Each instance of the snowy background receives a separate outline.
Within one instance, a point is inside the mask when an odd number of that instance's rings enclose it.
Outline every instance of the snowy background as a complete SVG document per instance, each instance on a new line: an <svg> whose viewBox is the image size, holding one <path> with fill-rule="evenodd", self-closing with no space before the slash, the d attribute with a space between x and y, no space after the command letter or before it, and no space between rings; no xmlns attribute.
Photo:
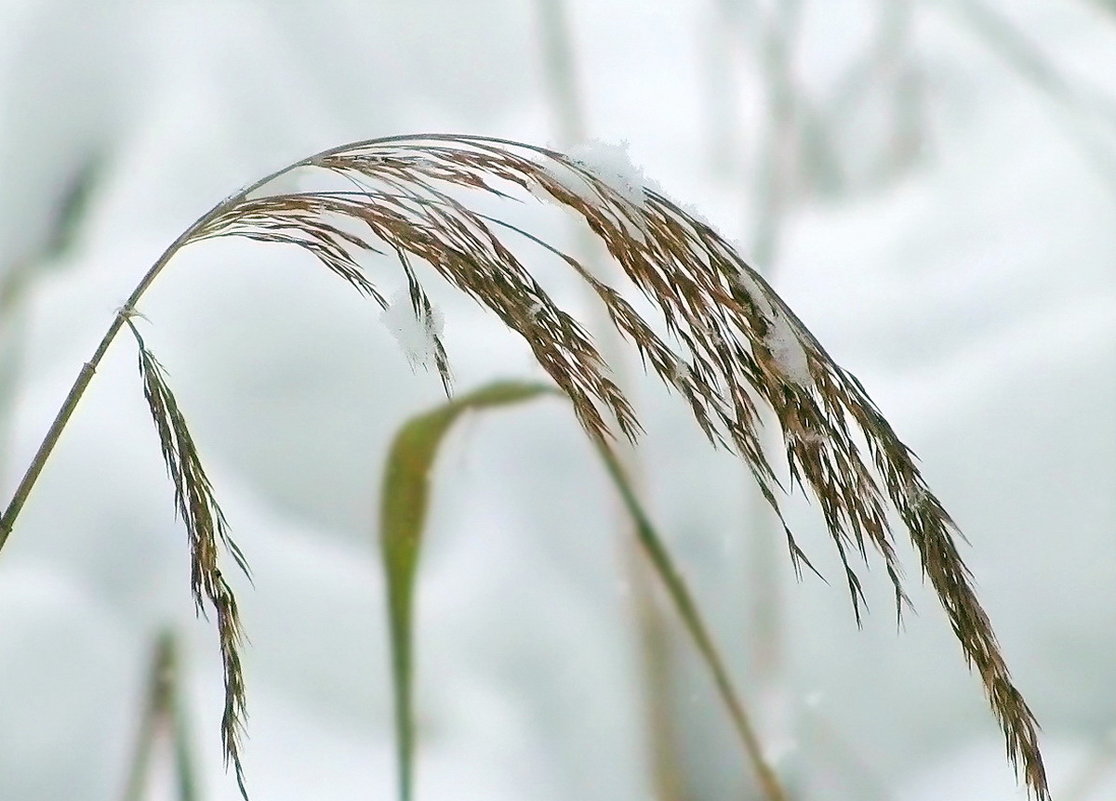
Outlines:
<svg viewBox="0 0 1116 801"><path fill-rule="evenodd" d="M741 246L840 363L854 371L922 462L927 477L972 543L965 553L1015 676L1041 723L1055 797L1067 801L1116 798L1116 6L1101 0L719 0L610 1L186 2L7 0L0 2L0 481L6 501L82 363L138 277L176 235L220 198L283 164L341 142L405 132L473 132L533 142L629 141L631 157L672 196L692 204ZM142 302L145 338L168 371L256 583L234 578L251 642L246 654L250 717L245 763L253 799L391 798L394 776L383 588L375 546L376 499L387 441L403 419L441 399L437 374L411 368L371 303L363 302L299 251L229 240L185 250ZM671 801L759 797L708 684L668 613L666 651L649 661L639 642L629 556L611 492L565 407L544 401L468 420L442 455L419 600L420 797L424 801ZM886 577L870 575L871 614L859 631L840 581L796 580L734 459L709 451L681 403L627 367L647 435L641 457L647 497L724 645L772 755L797 798L824 801L994 801L1020 798L991 713L908 549L902 550L917 611L897 632ZM212 625L193 619L186 551L126 337L108 356L0 557L0 799L109 801L124 792L155 636L169 625L181 639L180 681L204 799L238 798L219 755L220 668ZM437 295L459 389L497 377L538 377L527 350L465 300ZM793 518L824 573L836 577L818 515L796 506ZM164 741L148 798L175 798ZM650 669L665 672L671 695L647 702ZM569 229L541 217L542 233L561 242ZM385 262L381 282L390 297L400 280ZM651 758L653 740L669 744L667 758Z"/></svg>

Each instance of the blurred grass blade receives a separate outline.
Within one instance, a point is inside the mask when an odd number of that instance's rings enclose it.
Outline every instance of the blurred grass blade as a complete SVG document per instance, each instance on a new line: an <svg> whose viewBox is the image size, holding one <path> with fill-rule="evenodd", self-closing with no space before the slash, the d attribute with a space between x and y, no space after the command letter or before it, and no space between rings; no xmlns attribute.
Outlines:
<svg viewBox="0 0 1116 801"><path fill-rule="evenodd" d="M399 799L409 801L412 797L415 730L412 697L413 659L412 615L415 581L429 499L430 475L441 443L455 421L465 412L521 403L555 391L549 386L534 383L498 382L457 398L409 420L397 433L389 451L382 491L380 533L388 596L399 777Z"/></svg>
<svg viewBox="0 0 1116 801"><path fill-rule="evenodd" d="M454 423L466 411L515 404L533 399L543 394L558 394L552 387L533 383L496 382L409 420L397 434L390 449L383 487L381 519L381 544L388 591L393 678L401 801L411 801L413 788L414 747L412 615L415 581L430 493L430 476L441 442ZM784 801L787 797L775 773L763 755L760 742L686 584L639 501L617 457L602 439L594 442L634 524L640 542L706 664L769 801Z"/></svg>

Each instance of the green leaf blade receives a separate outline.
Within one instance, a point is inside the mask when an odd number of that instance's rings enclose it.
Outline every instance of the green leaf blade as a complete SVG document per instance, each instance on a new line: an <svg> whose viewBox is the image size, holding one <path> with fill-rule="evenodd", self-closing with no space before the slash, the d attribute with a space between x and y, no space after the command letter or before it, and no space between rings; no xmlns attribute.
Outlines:
<svg viewBox="0 0 1116 801"><path fill-rule="evenodd" d="M456 421L467 412L508 406L559 393L550 386L536 383L503 381L492 383L408 420L398 431L389 450L382 488L380 523L380 543L388 596L390 638L397 739L400 801L411 801L413 784L415 733L413 703L413 610L416 579L429 503L431 476L440 446Z"/></svg>

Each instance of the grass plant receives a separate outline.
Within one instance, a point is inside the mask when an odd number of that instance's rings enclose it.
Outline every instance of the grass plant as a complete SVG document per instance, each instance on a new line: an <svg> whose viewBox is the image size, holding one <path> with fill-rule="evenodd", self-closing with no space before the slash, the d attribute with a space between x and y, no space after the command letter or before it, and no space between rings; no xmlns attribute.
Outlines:
<svg viewBox="0 0 1116 801"><path fill-rule="evenodd" d="M394 259L407 282L412 308L429 341L429 355L448 392L451 386L450 356L434 318L426 285L442 280L484 306L524 340L606 460L616 438L637 439L642 427L585 325L552 300L508 242L536 249L540 258L557 259L600 300L610 323L641 359L681 399L712 444L738 453L781 523L790 558L798 570L814 568L782 517L779 500L786 485L799 487L817 502L840 560L857 620L864 600L855 560L877 560L891 579L898 613L907 604L889 519L901 520L971 667L977 672L1005 738L1008 756L1036 798L1049 799L1034 717L1012 679L956 544L958 529L920 475L914 459L854 376L840 367L771 288L718 233L653 189L634 184L623 175L549 149L498 139L460 135L391 136L332 148L283 168L218 203L181 234L146 273L118 312L78 377L0 519L0 548L5 544L30 493L109 347L123 328L130 330L138 349L139 372L190 546L191 582L198 610L214 614L223 661L226 701L221 727L224 750L246 797L239 741L245 713L245 682L240 663L241 630L236 599L220 568L226 556L247 573L247 561L231 538L190 431L159 363L139 335L140 301L174 256L185 246L228 235L299 246L340 279L385 308L387 304L364 264L370 253ZM473 192L499 199L556 203L581 218L616 263L623 281L605 282L575 258L508 220L478 210ZM781 482L765 445L760 419L773 418L789 475ZM323 186L301 190L271 184L291 172L316 178ZM657 567L685 620L687 602L673 587L666 552ZM654 562L658 558L633 496L624 498ZM631 288L655 310L650 321L624 295Z"/></svg>

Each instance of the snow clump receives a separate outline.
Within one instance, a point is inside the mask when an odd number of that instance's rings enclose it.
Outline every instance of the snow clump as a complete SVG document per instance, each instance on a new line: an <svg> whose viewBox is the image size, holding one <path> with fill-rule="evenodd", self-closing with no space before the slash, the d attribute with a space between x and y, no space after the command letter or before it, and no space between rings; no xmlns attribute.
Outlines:
<svg viewBox="0 0 1116 801"><path fill-rule="evenodd" d="M776 368L787 380L803 387L812 387L813 380L809 367L808 357L799 337L786 313L774 302L765 286L746 268L740 266L730 280L733 288L747 295L767 324L764 344L770 352Z"/></svg>
<svg viewBox="0 0 1116 801"><path fill-rule="evenodd" d="M626 141L622 141L618 144L605 143L598 140L590 140L570 148L567 152L568 158L579 167L589 172L634 207L642 207L645 200L645 178L641 169L632 163L628 151L630 144Z"/></svg>
<svg viewBox="0 0 1116 801"><path fill-rule="evenodd" d="M408 290L401 289L393 295L388 305L381 314L381 320L395 338L412 367L431 367L436 363L437 343L440 339L444 328L444 317L440 310L431 305L420 304L417 313Z"/></svg>
<svg viewBox="0 0 1116 801"><path fill-rule="evenodd" d="M806 352L786 315L777 309L767 319L768 329L764 338L765 344L770 351L776 367L785 379L803 387L810 387L813 383Z"/></svg>
<svg viewBox="0 0 1116 801"><path fill-rule="evenodd" d="M689 383L692 379L692 372L690 367L684 360L674 355L668 365L668 374L671 381L675 386L680 386Z"/></svg>
<svg viewBox="0 0 1116 801"><path fill-rule="evenodd" d="M736 271L731 277L730 282L733 288L747 295L765 318L772 318L777 314L768 297L768 292L754 276L745 267L737 267ZM735 242L731 245L736 252L740 252L740 248Z"/></svg>

